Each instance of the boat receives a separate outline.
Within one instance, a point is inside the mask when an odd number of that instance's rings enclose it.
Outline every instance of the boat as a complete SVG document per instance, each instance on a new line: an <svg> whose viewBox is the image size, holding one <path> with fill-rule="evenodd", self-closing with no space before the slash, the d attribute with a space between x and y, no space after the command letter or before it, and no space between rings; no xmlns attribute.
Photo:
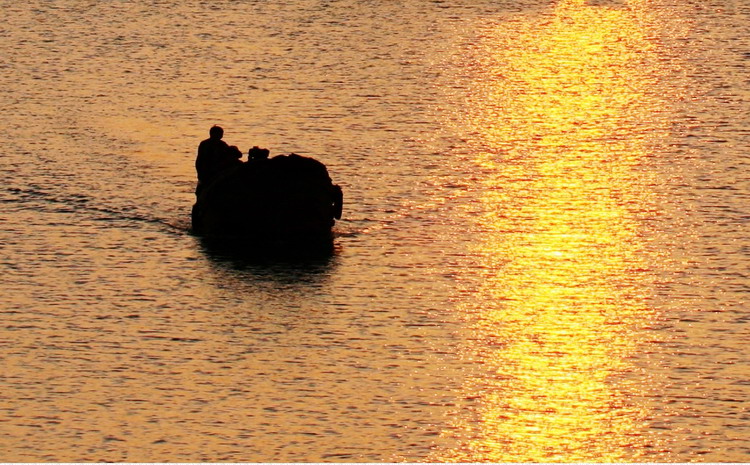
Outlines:
<svg viewBox="0 0 750 465"><path fill-rule="evenodd" d="M326 247L333 245L333 229L336 220L341 219L343 207L343 194L341 188L333 183L324 164L314 158L290 154L236 163L223 171L199 190L197 199L192 209L192 232L204 238L225 241L238 241L248 247L260 248L281 246Z"/></svg>

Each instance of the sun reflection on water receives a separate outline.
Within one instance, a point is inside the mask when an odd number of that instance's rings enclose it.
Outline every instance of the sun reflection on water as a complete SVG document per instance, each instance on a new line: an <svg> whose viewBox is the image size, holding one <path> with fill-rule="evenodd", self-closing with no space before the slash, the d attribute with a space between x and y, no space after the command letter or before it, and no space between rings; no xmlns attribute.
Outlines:
<svg viewBox="0 0 750 465"><path fill-rule="evenodd" d="M487 39L488 47L480 61L477 89L467 110L470 129L479 134L482 149L476 161L486 175L481 201L484 213L479 222L486 234L477 249L487 276L466 309L472 321L469 353L485 374L468 382L469 414L463 415L451 433L459 437L459 447L437 453L433 459L448 461L542 462L555 461L615 461L636 458L640 451L653 446L641 427L648 414L633 395L649 383L628 360L643 338L638 328L652 316L648 303L650 272L643 242L643 218L652 212L649 187L654 182L646 168L651 146L664 128L658 116L661 100L645 1L631 1L617 8L587 5L583 0L559 1L546 24L518 22L494 31Z"/></svg>

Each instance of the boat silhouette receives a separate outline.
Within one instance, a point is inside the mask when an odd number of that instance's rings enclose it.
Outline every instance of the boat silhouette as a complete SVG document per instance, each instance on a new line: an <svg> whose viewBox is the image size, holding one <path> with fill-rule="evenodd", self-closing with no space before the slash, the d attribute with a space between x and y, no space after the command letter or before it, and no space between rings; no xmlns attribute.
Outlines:
<svg viewBox="0 0 750 465"><path fill-rule="evenodd" d="M302 246L333 246L333 227L336 220L341 218L343 205L343 194L341 188L333 183L324 164L313 158L290 154L238 163L226 169L200 189L197 200L192 209L192 231L203 238L238 241L249 247Z"/></svg>

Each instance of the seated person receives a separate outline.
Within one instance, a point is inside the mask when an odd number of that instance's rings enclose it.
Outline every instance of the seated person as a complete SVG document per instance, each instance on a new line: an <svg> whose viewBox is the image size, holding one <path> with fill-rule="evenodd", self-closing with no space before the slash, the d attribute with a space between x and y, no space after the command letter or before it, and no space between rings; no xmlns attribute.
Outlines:
<svg viewBox="0 0 750 465"><path fill-rule="evenodd" d="M240 149L236 146L229 146L228 151L227 166L234 166L241 163L242 153Z"/></svg>
<svg viewBox="0 0 750 465"><path fill-rule="evenodd" d="M270 153L268 149L262 149L257 146L252 147L254 148L249 149L248 154L248 162L258 161L263 160L267 160Z"/></svg>

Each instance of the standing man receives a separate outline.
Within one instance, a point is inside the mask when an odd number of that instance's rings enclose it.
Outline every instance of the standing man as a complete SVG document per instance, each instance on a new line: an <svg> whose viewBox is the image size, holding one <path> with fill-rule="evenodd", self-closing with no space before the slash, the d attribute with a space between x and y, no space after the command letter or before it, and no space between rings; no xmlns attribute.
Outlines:
<svg viewBox="0 0 750 465"><path fill-rule="evenodd" d="M210 137L199 144L195 166L197 171L198 183L196 190L196 196L201 190L222 168L228 164L230 160L229 147L227 143L222 140L224 132L221 127L215 125L208 130Z"/></svg>

